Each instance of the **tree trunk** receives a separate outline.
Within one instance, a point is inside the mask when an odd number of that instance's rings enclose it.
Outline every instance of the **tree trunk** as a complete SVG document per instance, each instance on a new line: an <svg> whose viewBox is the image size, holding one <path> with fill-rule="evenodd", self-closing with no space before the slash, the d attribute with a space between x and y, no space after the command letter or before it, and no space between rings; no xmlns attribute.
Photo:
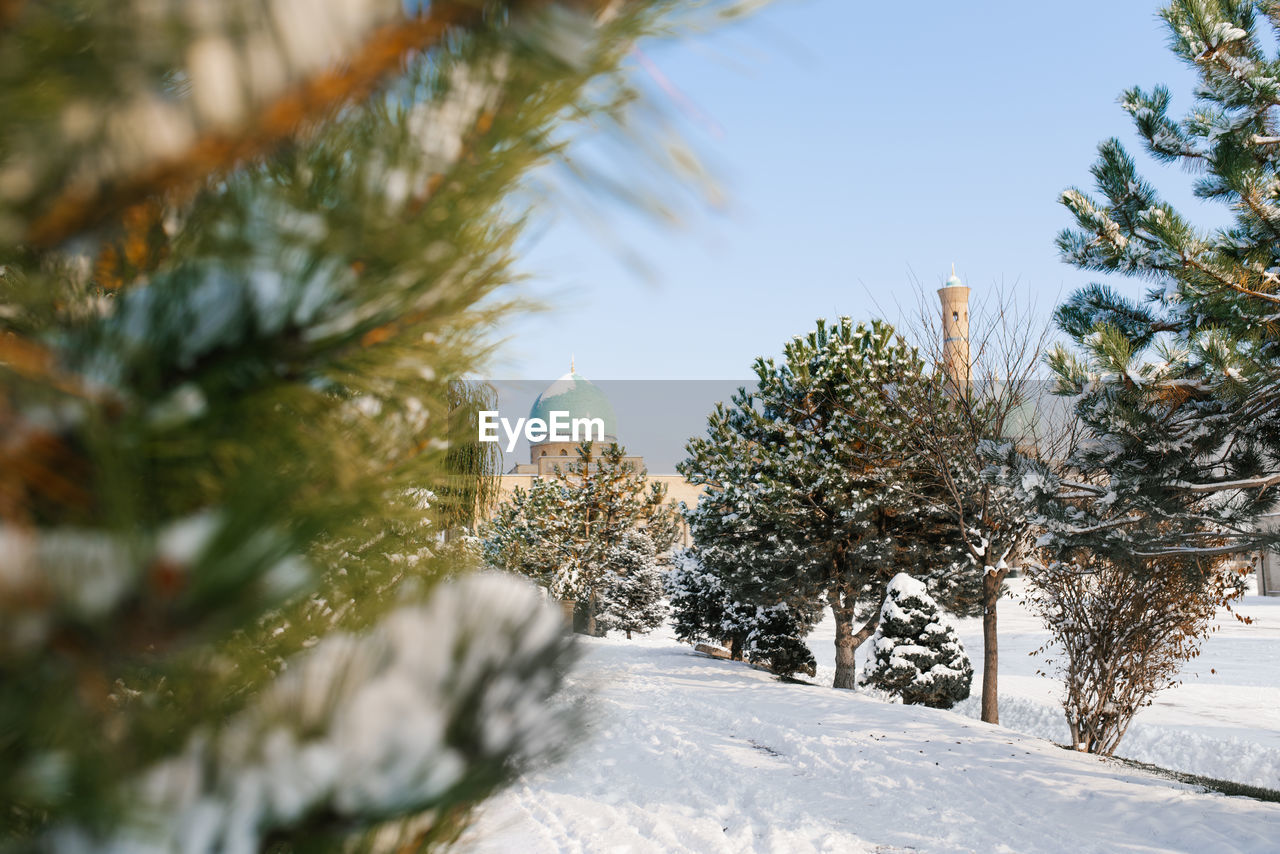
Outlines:
<svg viewBox="0 0 1280 854"><path fill-rule="evenodd" d="M996 573L986 572L983 577L983 640L984 644L983 677L981 704L981 720L988 723L999 724L998 696L998 659L997 606L1002 583L1007 574L1007 569Z"/></svg>
<svg viewBox="0 0 1280 854"><path fill-rule="evenodd" d="M874 634L878 625L881 607L887 593L887 589L871 616L857 632L853 632L853 621L855 613L855 597L851 594L843 593L838 595L838 600L833 600L831 605L835 623L836 671L832 687L844 689L856 689L856 649Z"/></svg>
<svg viewBox="0 0 1280 854"><path fill-rule="evenodd" d="M585 634L592 637L596 637L600 636L597 625L596 613L597 611L597 597L593 590L587 600Z"/></svg>
<svg viewBox="0 0 1280 854"><path fill-rule="evenodd" d="M840 607L833 601L832 608L835 624L835 674L832 687L839 689L856 689L856 663L852 624L853 616L852 609Z"/></svg>
<svg viewBox="0 0 1280 854"><path fill-rule="evenodd" d="M738 635L734 635L723 644L730 650L731 660L738 661L743 661L743 638Z"/></svg>
<svg viewBox="0 0 1280 854"><path fill-rule="evenodd" d="M628 640L632 639L631 629L626 629L625 632L626 639Z"/></svg>

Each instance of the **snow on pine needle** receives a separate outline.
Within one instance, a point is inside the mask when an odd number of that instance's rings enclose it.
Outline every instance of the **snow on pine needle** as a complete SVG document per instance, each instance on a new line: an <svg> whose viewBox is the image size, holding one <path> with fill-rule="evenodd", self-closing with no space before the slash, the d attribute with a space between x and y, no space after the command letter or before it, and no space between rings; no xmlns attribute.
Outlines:
<svg viewBox="0 0 1280 854"><path fill-rule="evenodd" d="M554 702L566 670L546 663L565 660L572 643L557 611L546 606L535 587L514 577L488 571L444 583L426 604L399 608L366 634L336 633L325 638L297 661L246 709L218 731L195 732L182 753L154 767L135 783L138 808L112 839L96 840L82 828L65 826L53 834L58 849L211 852L258 851L271 834L316 814L367 827L370 818L450 805L472 787L516 775L534 758L556 752L566 741L578 716L574 704Z"/></svg>

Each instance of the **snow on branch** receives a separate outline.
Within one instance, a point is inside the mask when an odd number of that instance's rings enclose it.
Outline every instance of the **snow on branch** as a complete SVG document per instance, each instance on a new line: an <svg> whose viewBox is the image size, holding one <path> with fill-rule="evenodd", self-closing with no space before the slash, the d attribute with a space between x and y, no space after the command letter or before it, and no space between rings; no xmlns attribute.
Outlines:
<svg viewBox="0 0 1280 854"><path fill-rule="evenodd" d="M1069 526L1062 529L1062 533L1076 536L1099 532L1138 523L1144 521L1145 517L1138 515L1131 515L1122 518L1109 521L1090 526L1081 527Z"/></svg>
<svg viewBox="0 0 1280 854"><path fill-rule="evenodd" d="M1256 488L1263 489L1280 483L1280 473L1252 478L1204 483L1193 483L1185 481L1172 481L1171 486L1191 492L1200 493L1211 493L1224 491Z"/></svg>
<svg viewBox="0 0 1280 854"><path fill-rule="evenodd" d="M157 765L135 783L136 811L115 839L94 840L79 826L55 831L55 848L73 850L140 850L202 852L260 850L268 836L286 837L314 817L329 815L357 826L369 816L394 816L430 808L471 787L485 786L518 770L532 757L563 744L575 715L551 700L561 684L556 675L571 644L558 613L544 604L536 587L510 576L484 572L441 585L426 605L400 608L367 634L332 634L294 661L282 676L217 733L195 733L182 753Z"/></svg>
<svg viewBox="0 0 1280 854"><path fill-rule="evenodd" d="M263 155L294 136L302 127L335 109L367 97L387 76L400 69L406 57L440 44L449 33L480 21L480 7L462 3L431 3L427 13L371 27L367 38L347 55L298 81L295 85L249 110L235 110L233 125L224 121L160 162L147 157L143 167L128 174L100 174L96 180L82 180L67 187L49 203L27 232L26 240L35 246L53 246L164 190L189 187L236 164ZM184 121L170 109L162 109L155 95L139 95L138 115L145 121L166 123L164 134L152 127L152 135L176 140L188 135L177 128ZM215 69L222 73L236 59L225 42L215 58L193 46L190 59L202 80ZM313 9L307 14L339 14ZM368 23L375 24L376 16L370 15Z"/></svg>

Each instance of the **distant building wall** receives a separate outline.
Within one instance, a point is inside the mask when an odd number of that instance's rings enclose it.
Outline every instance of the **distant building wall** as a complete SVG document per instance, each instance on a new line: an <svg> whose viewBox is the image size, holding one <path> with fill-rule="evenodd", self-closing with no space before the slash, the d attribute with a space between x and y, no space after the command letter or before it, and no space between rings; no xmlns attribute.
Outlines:
<svg viewBox="0 0 1280 854"><path fill-rule="evenodd" d="M1270 596L1280 596L1280 554L1273 552L1263 552L1259 554L1256 563L1257 591L1259 595ZM1270 514L1263 517L1261 523L1266 530L1273 530L1280 526L1280 514Z"/></svg>

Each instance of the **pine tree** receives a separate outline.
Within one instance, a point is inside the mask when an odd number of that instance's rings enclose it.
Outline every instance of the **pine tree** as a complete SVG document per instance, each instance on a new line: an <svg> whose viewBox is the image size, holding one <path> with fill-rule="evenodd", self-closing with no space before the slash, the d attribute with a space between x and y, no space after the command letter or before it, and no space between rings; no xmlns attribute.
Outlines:
<svg viewBox="0 0 1280 854"><path fill-rule="evenodd" d="M623 631L629 640L633 632L646 633L660 625L666 617L666 608L663 599L663 572L655 546L651 538L641 530L624 533L623 540L605 554L606 573L600 597L599 619L605 629Z"/></svg>
<svg viewBox="0 0 1280 854"><path fill-rule="evenodd" d="M546 588L553 597L579 603L585 611L585 634L599 634L600 599L606 584L610 551L621 544L626 534L642 527L658 552L667 552L674 542L678 532L676 512L666 501L665 485L648 481L646 470L636 468L626 458L625 449L615 443L600 449L588 442L579 446L576 459L557 468L553 476L535 480L528 490L517 489L481 532L486 558L492 566L527 575Z"/></svg>
<svg viewBox="0 0 1280 854"><path fill-rule="evenodd" d="M616 71L635 37L653 28L657 6L641 3L160 2L112 5L60 1L0 4L0 447L0 801L6 842L19 849L170 850L361 849L375 832L383 846L418 849L458 833L471 806L567 739L574 718L552 699L572 658L571 645L535 590L506 576L472 575L437 552L442 522L470 516L494 487L488 467L445 457L451 390L480 363L485 328L498 317L522 218L514 192L563 145L562 119L584 115L620 129L635 92Z"/></svg>
<svg viewBox="0 0 1280 854"><path fill-rule="evenodd" d="M889 583L881 610L881 616L872 643L873 663L863 682L901 697L904 703L946 709L969 696L973 670L955 632L923 584L905 573L899 573Z"/></svg>
<svg viewBox="0 0 1280 854"><path fill-rule="evenodd" d="M746 639L751 629L750 617L756 612L754 606L738 603L727 588L721 575L704 565L692 550L682 550L673 555L673 565L664 576L664 586L670 606L673 629L677 639L687 643L709 642L726 645L733 660L743 660Z"/></svg>
<svg viewBox="0 0 1280 854"><path fill-rule="evenodd" d="M1237 588L1224 577L1226 556L1275 546L1276 533L1259 524L1261 515L1275 509L1280 483L1280 346L1275 335L1280 292L1280 212L1274 203L1280 188L1280 137L1274 103L1279 62L1269 44L1280 30L1280 6L1235 0L1178 0L1162 9L1172 50L1197 76L1190 109L1181 119L1170 115L1171 90L1130 88L1120 98L1149 154L1157 161L1183 167L1200 199L1226 206L1231 221L1218 229L1198 227L1159 195L1118 139L1104 140L1092 172L1098 196L1070 187L1060 198L1075 221L1056 241L1063 260L1079 268L1149 282L1144 299L1130 300L1104 282L1078 289L1054 314L1071 343L1049 354L1059 393L1071 398L1083 435L1074 452L1055 465L1014 455L997 462L991 474L1023 494L1050 564L1035 580L1039 605L1067 658L1067 715L1083 749L1112 751L1135 709L1203 639L1213 616L1206 595L1226 602ZM1165 633L1163 637L1141 638L1128 633L1134 626ZM1132 602L1142 603L1137 617L1125 612ZM1092 605L1082 622L1080 602Z"/></svg>
<svg viewBox="0 0 1280 854"><path fill-rule="evenodd" d="M1056 319L1075 347L1058 349L1050 359L1062 393L1077 396L1075 410L1088 433L1063 477L1029 464L1010 472L1012 479L1037 484L1035 505L1048 549L1064 560L1081 551L1140 568L1169 558L1204 563L1197 571L1211 575L1220 556L1265 546L1269 538L1255 522L1275 506L1280 478L1280 349L1274 324L1280 299L1280 174L1280 127L1273 107L1279 63L1268 46L1280 29L1280 6L1237 0L1178 0L1162 10L1173 51L1198 77L1190 110L1181 119L1168 115L1173 94L1165 87L1126 90L1119 99L1152 157L1194 175L1195 195L1228 208L1232 221L1219 229L1199 228L1160 197L1117 138L1102 142L1092 173L1101 199L1074 187L1061 195L1076 224L1057 237L1063 260L1079 268L1141 279L1152 284L1143 300L1128 300L1107 284L1095 283L1074 293L1057 311Z"/></svg>
<svg viewBox="0 0 1280 854"><path fill-rule="evenodd" d="M798 619L796 610L787 603L776 603L769 605L757 605L745 621L747 631L743 645L745 659L765 667L779 676L787 677L800 672L812 677L816 672L816 661L804 638L812 627L811 623Z"/></svg>
<svg viewBox="0 0 1280 854"><path fill-rule="evenodd" d="M944 526L935 509L901 489L909 452L900 431L891 429L900 398L910 386L931 384L918 355L886 323L857 324L843 317L831 325L820 321L815 331L787 342L781 364L767 358L756 360L757 389L740 389L728 406L718 406L709 418L707 436L691 439L679 470L691 481L708 487L690 518L691 534L706 563L734 575L728 586L745 602L765 605L788 603L799 614L830 606L836 623L836 688L855 688L854 650L874 632L884 583L901 567L930 567L941 578L958 557L954 529Z"/></svg>
<svg viewBox="0 0 1280 854"><path fill-rule="evenodd" d="M670 601L672 621L677 638L688 643L707 641L728 646L732 660L755 662L784 677L800 672L812 676L816 671L816 662L804 639L813 626L816 615L813 608L798 610L789 602L758 604L748 601L731 588L735 574L719 571L700 562L697 550L684 550L674 555L672 568L666 575L665 588Z"/></svg>

